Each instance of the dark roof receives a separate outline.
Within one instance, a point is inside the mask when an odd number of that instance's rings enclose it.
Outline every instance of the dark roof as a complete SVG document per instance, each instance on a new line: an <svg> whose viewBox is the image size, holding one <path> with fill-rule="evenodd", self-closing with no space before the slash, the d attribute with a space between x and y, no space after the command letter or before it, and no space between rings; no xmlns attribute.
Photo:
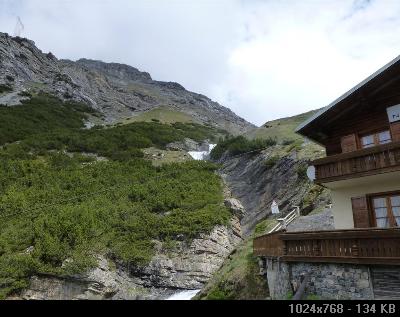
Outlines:
<svg viewBox="0 0 400 317"><path fill-rule="evenodd" d="M358 99L363 92L371 91L375 90L396 78L400 77L400 55L394 59L344 94L324 108L313 115L297 127L295 131L316 141L320 141L316 135L316 130L323 123L327 123L334 115L336 119L340 114L343 111Z"/></svg>

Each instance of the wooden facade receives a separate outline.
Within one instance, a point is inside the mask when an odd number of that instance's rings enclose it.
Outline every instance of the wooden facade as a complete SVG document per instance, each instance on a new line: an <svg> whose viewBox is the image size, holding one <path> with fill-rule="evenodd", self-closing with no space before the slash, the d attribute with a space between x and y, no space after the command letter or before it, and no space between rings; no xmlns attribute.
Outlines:
<svg viewBox="0 0 400 317"><path fill-rule="evenodd" d="M328 156L309 163L314 166L316 170L315 181L320 184L335 181L364 176L372 175L400 170L400 142L393 142L376 146L364 149L361 149L341 154Z"/></svg>

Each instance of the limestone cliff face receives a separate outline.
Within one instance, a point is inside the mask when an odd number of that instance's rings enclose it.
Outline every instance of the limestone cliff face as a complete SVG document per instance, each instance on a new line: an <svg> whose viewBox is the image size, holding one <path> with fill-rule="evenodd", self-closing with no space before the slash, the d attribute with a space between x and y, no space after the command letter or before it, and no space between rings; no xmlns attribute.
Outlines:
<svg viewBox="0 0 400 317"><path fill-rule="evenodd" d="M305 174L305 170L310 160L322 155L321 149L314 145L303 145L304 148L288 150L286 146L277 145L257 153L246 154L234 157L224 157L218 162L222 164L220 174L234 196L238 198L243 205L246 211L241 222L244 235L249 235L256 224L271 214L271 206L273 199L277 202L281 211L285 213L291 211L294 206L300 206L303 215L314 209L324 207L330 201L329 192L325 191L321 187L317 187L310 182Z"/></svg>
<svg viewBox="0 0 400 317"><path fill-rule="evenodd" d="M191 243L188 247L183 243L173 250L169 252L160 250L157 255L153 258L149 265L143 268L136 268L131 270L131 274L138 278L137 282L144 286L148 287L153 286L167 288L194 289L199 289L210 279L212 275L222 264L227 256L235 249L236 245L242 241L240 224L238 217L232 217L230 227L222 226L216 226L210 235L203 235Z"/></svg>
<svg viewBox="0 0 400 317"><path fill-rule="evenodd" d="M233 215L230 226L216 226L210 234L201 236L193 241L188 245L182 242L171 250L163 250L160 243L155 256L147 266L139 268L127 266L121 263L116 263L102 256L98 256L98 267L82 275L62 277L47 275L35 276L31 278L29 287L16 296L11 297L8 299L43 299L47 300L58 299L68 300L73 299L164 299L180 289L200 289L211 277L215 271L219 269L225 259L242 240L240 223L237 217Z"/></svg>
<svg viewBox="0 0 400 317"><path fill-rule="evenodd" d="M161 106L166 107L189 114L196 122L210 124L218 128L224 129L234 134L242 134L255 126L234 114L231 110L211 100L205 96L188 91L178 83L154 81L149 74L127 65L82 59L77 61L59 60L51 53L45 54L35 46L34 42L27 39L9 36L5 33L0 33L0 85L9 85L13 91L0 95L0 104L11 105L16 105L25 97L18 94L22 91L28 90L36 92L40 90L56 95L64 100L73 100L85 102L102 113L106 123L112 123Z"/></svg>

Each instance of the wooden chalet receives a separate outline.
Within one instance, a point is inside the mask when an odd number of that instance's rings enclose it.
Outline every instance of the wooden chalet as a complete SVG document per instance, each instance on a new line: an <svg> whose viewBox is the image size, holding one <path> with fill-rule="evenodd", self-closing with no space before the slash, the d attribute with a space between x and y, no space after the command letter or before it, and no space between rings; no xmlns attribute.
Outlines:
<svg viewBox="0 0 400 317"><path fill-rule="evenodd" d="M296 132L324 146L326 150L326 157L311 162L308 173L312 176L314 182L331 190L335 230L311 232L289 232L281 231L255 238L254 251L256 255L267 257L279 257L280 261L342 263L377 265L400 265L400 56L399 56L310 118L298 127Z"/></svg>

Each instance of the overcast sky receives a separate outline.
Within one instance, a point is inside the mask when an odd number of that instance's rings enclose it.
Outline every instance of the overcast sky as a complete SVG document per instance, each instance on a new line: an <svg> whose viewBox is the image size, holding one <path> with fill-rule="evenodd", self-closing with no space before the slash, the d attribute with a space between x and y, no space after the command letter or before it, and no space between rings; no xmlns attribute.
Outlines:
<svg viewBox="0 0 400 317"><path fill-rule="evenodd" d="M259 125L269 120L292 115L325 106L382 66L400 54L400 0L297 0L286 1L260 0L0 0L0 31L12 34L19 15L25 27L22 36L32 39L45 52L51 51L59 58L77 59L82 57L129 64L151 74L154 80L177 81L190 90L204 94L226 106L249 121Z"/></svg>

